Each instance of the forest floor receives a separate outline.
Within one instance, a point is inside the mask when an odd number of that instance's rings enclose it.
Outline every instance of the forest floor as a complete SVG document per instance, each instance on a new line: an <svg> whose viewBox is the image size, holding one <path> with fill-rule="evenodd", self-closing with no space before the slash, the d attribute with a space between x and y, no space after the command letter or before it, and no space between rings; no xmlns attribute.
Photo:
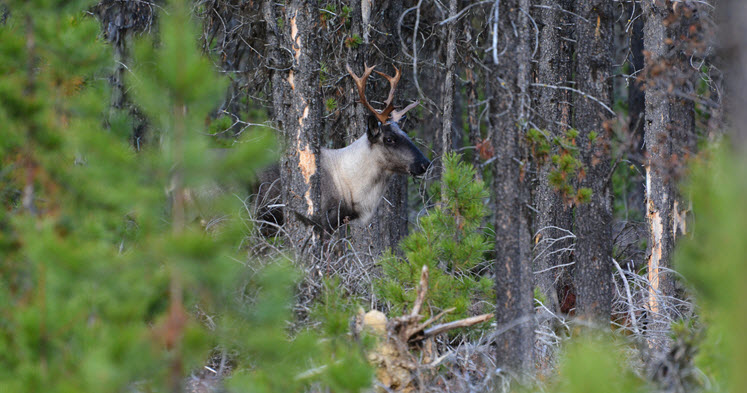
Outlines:
<svg viewBox="0 0 747 393"><path fill-rule="evenodd" d="M695 350L687 334L674 335L670 326L680 321L696 321L696 309L689 297L673 298L652 291L648 276L641 274L632 263L622 264L615 260L614 280L615 288L612 319L609 326L595 326L574 317L572 309L567 312L556 311L559 305L546 304L535 298L535 369L527 375L515 375L495 365L495 346L491 344L496 337L511 326L497 326L494 322L460 330L459 334L440 334L431 340L408 346L406 356L410 364L407 368L408 382L397 391L477 392L498 391L508 392L516 380L536 391L546 391L548 382L557 375L560 366L559 361L564 344L587 328L614 333L617 348L624 354L630 370L643 380L653 381L665 391L687 391L682 389L694 375L701 379L707 378L691 364ZM247 218L256 224L246 240L248 267L257 271L274 260L307 261L295 266L302 271L302 280L297 286L294 309L297 320L291 322L290 331L314 329L319 323L308 316L324 289L323 280L333 277L337 279L339 293L351 304L357 305L360 315L350 314L350 336L357 336L365 310L382 310L389 321L406 318L391 314L388 303L374 293L377 278L382 274L374 256L359 250L344 236L332 236L324 245L321 257L300 256L282 241L284 228L279 226L274 236L267 237L263 230L269 223L254 219L262 206L248 199L245 206ZM217 348L201 370L195 370L186 380L186 390L195 393L224 391L223 381L232 371L231 355ZM617 230L616 247L629 248L638 238L636 229L619 223ZM653 295L659 305L659 312L666 323L654 326L651 322L649 302ZM572 247L548 251L572 252ZM379 381L376 391L388 391ZM677 275L673 270L666 273Z"/></svg>

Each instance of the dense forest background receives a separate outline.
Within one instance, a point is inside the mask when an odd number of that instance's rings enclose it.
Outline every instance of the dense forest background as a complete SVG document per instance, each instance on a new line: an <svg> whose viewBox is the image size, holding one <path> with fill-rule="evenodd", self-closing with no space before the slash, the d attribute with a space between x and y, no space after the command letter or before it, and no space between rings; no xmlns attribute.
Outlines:
<svg viewBox="0 0 747 393"><path fill-rule="evenodd" d="M284 1L20 1L0 0L0 343L0 392L404 391L738 392L747 390L747 285L747 203L747 4L740 0L686 0ZM386 73L403 72L394 102L398 109L420 100L401 125L433 163L422 178L394 175L372 221L353 221L329 235L301 215L320 205L319 156L322 148L342 148L366 133L368 116L345 66L360 74L366 64ZM280 162L279 198L270 200L256 193L264 167ZM373 73L366 94L380 108L390 85ZM280 225L261 214L268 206L283 207L285 220Z"/></svg>

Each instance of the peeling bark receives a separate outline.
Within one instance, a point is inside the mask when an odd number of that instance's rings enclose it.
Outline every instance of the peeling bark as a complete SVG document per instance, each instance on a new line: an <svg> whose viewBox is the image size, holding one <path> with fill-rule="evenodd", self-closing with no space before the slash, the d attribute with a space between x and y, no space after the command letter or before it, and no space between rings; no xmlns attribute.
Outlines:
<svg viewBox="0 0 747 393"><path fill-rule="evenodd" d="M692 102L680 99L671 94L673 89L677 89L690 72L690 67L682 49L667 43L669 39L677 39L686 32L684 25L672 22L678 18L670 5L648 2L642 6L645 17L644 46L648 53L645 96L646 102L645 140L647 151L645 167L646 171L646 215L648 226L648 277L650 284L648 306L653 329L659 330L668 328L666 310L659 304L661 296L675 296L674 277L666 271L672 267L671 259L678 230L686 228L682 214L678 209L681 203L676 184L678 179L673 166L684 165L679 160L686 156L691 135L694 131L694 115ZM665 64L671 67L665 74L658 74L653 70ZM654 348L664 344L651 340L648 344Z"/></svg>
<svg viewBox="0 0 747 393"><path fill-rule="evenodd" d="M316 255L320 246L320 236L319 227L308 226L309 220L318 221L320 197L320 185L317 171L322 129L322 108L319 81L318 36L317 32L318 10L313 2L296 0L285 6L284 21L282 32L277 26L275 5L269 1L264 4L265 19L268 25L268 41L287 48L293 55L289 71L274 70L272 78L273 102L273 114L283 134L285 146L285 154L282 160L280 176L285 206L284 216L290 240L303 259L305 255ZM271 55L280 58L281 54L271 50Z"/></svg>

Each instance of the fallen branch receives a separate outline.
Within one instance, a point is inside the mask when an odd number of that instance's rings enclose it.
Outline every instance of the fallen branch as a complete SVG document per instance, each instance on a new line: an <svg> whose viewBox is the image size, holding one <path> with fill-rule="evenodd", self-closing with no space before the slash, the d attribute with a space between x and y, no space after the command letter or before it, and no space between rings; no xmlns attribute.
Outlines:
<svg viewBox="0 0 747 393"><path fill-rule="evenodd" d="M481 315L467 318L442 324L433 327L424 331L424 338L426 338L440 334L453 329L472 326L476 324L488 321L494 317L494 313L490 313Z"/></svg>
<svg viewBox="0 0 747 393"><path fill-rule="evenodd" d="M413 336L441 318L448 313L453 312L456 308L450 308L445 310L421 324L413 328L411 328L406 332L405 337L409 337L409 340L413 340L415 338Z"/></svg>
<svg viewBox="0 0 747 393"><path fill-rule="evenodd" d="M368 353L368 359L376 368L376 377L378 381L377 392L412 392L418 389L418 385L423 383L417 371L423 367L436 367L447 355L439 356L432 337L454 329L472 326L490 320L495 315L490 313L441 324L427 328L448 314L457 308L449 308L421 323L424 316L420 314L427 296L429 273L427 266L423 266L415 300L410 313L388 320L384 314L376 310L372 310L365 314L360 309L356 325L356 334L365 329L379 337L379 342L376 348ZM413 355L412 350L421 351L419 356Z"/></svg>

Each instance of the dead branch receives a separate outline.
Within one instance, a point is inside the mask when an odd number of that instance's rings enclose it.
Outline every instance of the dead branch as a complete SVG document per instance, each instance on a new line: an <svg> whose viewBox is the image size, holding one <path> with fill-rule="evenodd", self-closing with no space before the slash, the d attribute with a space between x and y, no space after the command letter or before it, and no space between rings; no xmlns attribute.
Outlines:
<svg viewBox="0 0 747 393"><path fill-rule="evenodd" d="M430 318L425 322L415 327L410 329L405 335L407 338L408 336L411 340L415 334L423 330L430 325L441 318L448 313L452 312L456 309L452 307L441 312L434 317Z"/></svg>
<svg viewBox="0 0 747 393"><path fill-rule="evenodd" d="M417 316L420 312L424 300L428 290L428 283L429 275L427 266L424 265L421 271L421 276L417 296L410 316Z"/></svg>
<svg viewBox="0 0 747 393"><path fill-rule="evenodd" d="M380 341L377 347L368 354L368 360L376 366L379 392L390 391L412 392L425 384L419 370L433 367L447 356L440 356L434 342L434 337L454 329L472 326L489 320L494 317L493 313L476 316L428 327L456 309L450 308L444 310L422 323L423 315L420 314L427 295L429 274L428 267L423 265L416 298L411 312L388 321L384 314L375 310L363 315L361 309L357 318L361 323L355 324L356 334L365 329L379 337ZM413 351L420 351L421 356L414 355ZM381 328L385 325L386 329Z"/></svg>
<svg viewBox="0 0 747 393"><path fill-rule="evenodd" d="M472 326L476 324L486 322L494 317L494 313L490 313L481 315L467 318L442 324L433 327L424 331L424 338L431 337L445 332L451 330L459 328Z"/></svg>

